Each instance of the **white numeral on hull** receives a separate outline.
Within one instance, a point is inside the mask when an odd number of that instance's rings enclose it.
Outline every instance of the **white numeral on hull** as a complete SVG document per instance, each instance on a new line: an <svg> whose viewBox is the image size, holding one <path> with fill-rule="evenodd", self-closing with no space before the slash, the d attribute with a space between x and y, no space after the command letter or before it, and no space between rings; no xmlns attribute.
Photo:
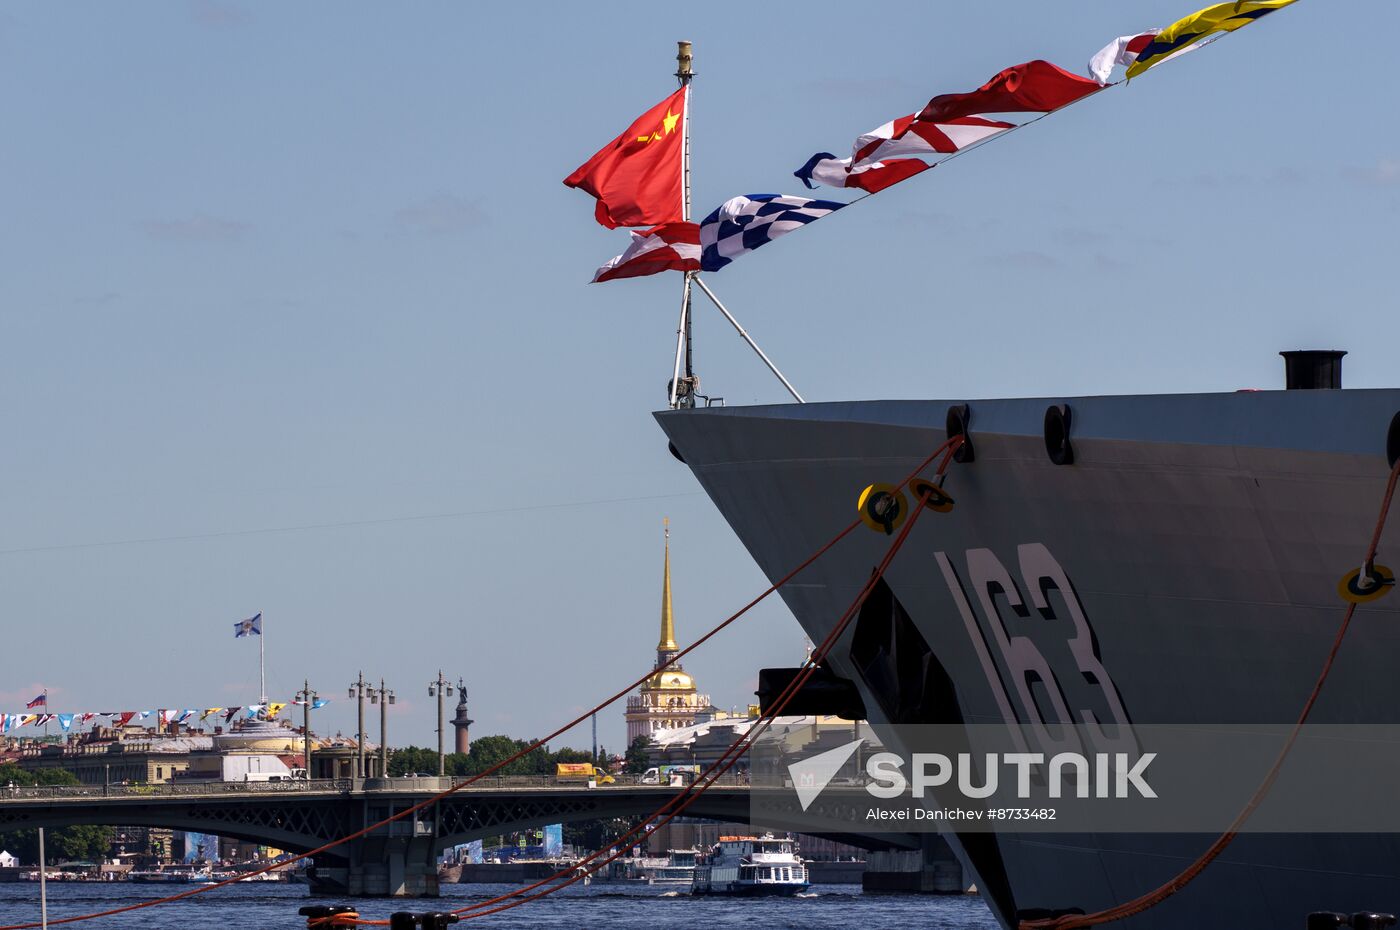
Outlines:
<svg viewBox="0 0 1400 930"><path fill-rule="evenodd" d="M1096 652L1094 632L1065 570L1041 542L1018 545L1019 570L1030 599L1029 607L1006 567L990 549L980 548L966 551L967 576L983 613L980 621L947 554L936 552L935 559L968 633L991 692L1006 722L1028 725L1045 753L1079 752L1084 749L1072 725L1082 722L1099 752L1135 752L1138 747L1118 691ZM1064 642L1076 667L1074 675L1059 676L1030 634L1038 624L1058 619L1070 620L1075 633ZM1074 715L1064 685L1067 681L1081 700ZM1049 592L1058 590L1066 616L1061 615L1051 602ZM1013 616L1004 617L997 598L1003 599ZM1015 711L1010 697L1013 690L1021 713ZM1104 722L1112 724L1113 735L1104 729ZM1093 709L1096 705L1108 720Z"/></svg>

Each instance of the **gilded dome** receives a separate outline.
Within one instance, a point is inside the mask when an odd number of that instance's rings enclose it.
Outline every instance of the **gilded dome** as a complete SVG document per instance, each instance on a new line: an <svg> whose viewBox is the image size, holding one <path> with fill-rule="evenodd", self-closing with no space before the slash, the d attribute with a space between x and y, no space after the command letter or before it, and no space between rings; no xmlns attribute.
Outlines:
<svg viewBox="0 0 1400 930"><path fill-rule="evenodd" d="M648 678L644 686L644 690L679 691L695 691L696 687L693 679L689 674L678 668L672 667L654 673Z"/></svg>

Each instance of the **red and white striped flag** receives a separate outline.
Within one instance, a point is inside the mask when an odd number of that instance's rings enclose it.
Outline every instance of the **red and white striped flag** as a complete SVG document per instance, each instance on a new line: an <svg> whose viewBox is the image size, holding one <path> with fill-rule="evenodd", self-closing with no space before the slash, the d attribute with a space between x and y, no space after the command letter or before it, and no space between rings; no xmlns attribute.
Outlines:
<svg viewBox="0 0 1400 930"><path fill-rule="evenodd" d="M929 168L937 155L949 156L1021 125L990 118L989 114L1020 113L1044 115L1104 88L1098 81L1076 76L1046 61L1036 60L1005 69L974 92L936 95L920 112L897 119L857 138L850 159L838 159L826 152L815 155L794 174L810 188L816 183L839 187L856 187L875 193Z"/></svg>
<svg viewBox="0 0 1400 930"><path fill-rule="evenodd" d="M943 123L920 122L911 114L891 121L856 138L851 158L839 159L829 153L819 153L794 174L810 188L818 184L834 187L856 188L876 193L934 166L920 159L951 154L1012 128L1013 124L977 116L959 117Z"/></svg>
<svg viewBox="0 0 1400 930"><path fill-rule="evenodd" d="M696 223L680 222L661 225L645 230L631 232L632 241L625 251L600 267L591 281L597 283L616 279L652 275L666 270L689 271L700 271L701 248L699 227Z"/></svg>

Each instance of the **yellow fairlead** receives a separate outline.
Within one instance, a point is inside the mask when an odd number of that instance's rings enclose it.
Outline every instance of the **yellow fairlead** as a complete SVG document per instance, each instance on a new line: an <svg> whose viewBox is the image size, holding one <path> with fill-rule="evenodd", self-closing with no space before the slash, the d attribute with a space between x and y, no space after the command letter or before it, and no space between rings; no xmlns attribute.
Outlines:
<svg viewBox="0 0 1400 930"><path fill-rule="evenodd" d="M925 505L931 510L942 513L950 512L954 506L954 498L943 488L934 482L919 478L915 478L909 482L909 489L911 496L917 500L926 498Z"/></svg>
<svg viewBox="0 0 1400 930"><path fill-rule="evenodd" d="M865 488L860 495L858 501L858 509L861 521L870 529L890 535L903 524L910 510L906 496L891 485L877 482Z"/></svg>
<svg viewBox="0 0 1400 930"><path fill-rule="evenodd" d="M1389 593L1395 587L1395 577L1393 571L1384 566L1372 564L1349 572L1338 584L1338 594L1346 601L1356 604L1366 604L1377 600Z"/></svg>

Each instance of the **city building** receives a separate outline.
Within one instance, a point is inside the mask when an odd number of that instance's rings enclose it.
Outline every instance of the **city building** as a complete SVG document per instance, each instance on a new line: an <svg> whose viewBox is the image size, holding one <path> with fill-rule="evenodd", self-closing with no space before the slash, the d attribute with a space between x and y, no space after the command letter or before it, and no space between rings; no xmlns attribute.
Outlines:
<svg viewBox="0 0 1400 930"><path fill-rule="evenodd" d="M0 744L0 763L11 762L26 770L63 769L73 773L83 785L157 784L175 781L245 781L298 775L306 766L303 730L283 721L246 720L228 729L218 725L209 733L172 723L164 727L125 726L120 728L99 726L61 738L12 739ZM313 777L352 777L356 752L354 741L344 737L312 737ZM377 753L378 745L366 744L367 755Z"/></svg>
<svg viewBox="0 0 1400 930"><path fill-rule="evenodd" d="M26 771L63 769L73 773L83 785L126 784L150 784L170 781L189 768L191 753L212 750L214 742L210 736L175 726L172 733L153 727L130 726L122 728L95 726L88 732L70 735L65 739L22 739L10 741L6 751L0 753L0 762L12 762Z"/></svg>
<svg viewBox="0 0 1400 930"><path fill-rule="evenodd" d="M716 764L728 755L731 746L750 731L760 718L757 706L750 706L748 717L728 716L656 733L645 749L648 764L654 766L678 765L683 766L697 765L704 769ZM859 733L854 722L830 716L781 716L772 719L765 733L765 739L797 739L805 741L804 751L817 752L827 748L835 748ZM735 775L749 771L749 754L746 748L729 771Z"/></svg>
<svg viewBox="0 0 1400 930"><path fill-rule="evenodd" d="M174 782L223 781L266 781L300 776L305 767L303 730L285 721L252 720L236 721L232 727L215 726L211 734L175 722L149 727L133 721L122 727L94 726L89 730L60 737L0 738L0 764L12 763L29 772L60 768L74 774L82 785L148 785ZM142 826L113 826L110 858L129 867L144 867L174 860L215 859L236 862L266 859L280 852L235 840ZM353 778L358 752L355 740L338 736L312 738L312 777ZM377 744L366 743L367 762L373 774L378 772Z"/></svg>
<svg viewBox="0 0 1400 930"><path fill-rule="evenodd" d="M678 662L667 667L680 651L675 636L672 602L669 545L669 520L665 524L665 541L660 636L656 649L655 672L642 684L638 694L629 697L626 706L627 739L629 746L640 736L655 738L658 734L712 720L723 715L716 712L707 696L699 693L694 680Z"/></svg>

